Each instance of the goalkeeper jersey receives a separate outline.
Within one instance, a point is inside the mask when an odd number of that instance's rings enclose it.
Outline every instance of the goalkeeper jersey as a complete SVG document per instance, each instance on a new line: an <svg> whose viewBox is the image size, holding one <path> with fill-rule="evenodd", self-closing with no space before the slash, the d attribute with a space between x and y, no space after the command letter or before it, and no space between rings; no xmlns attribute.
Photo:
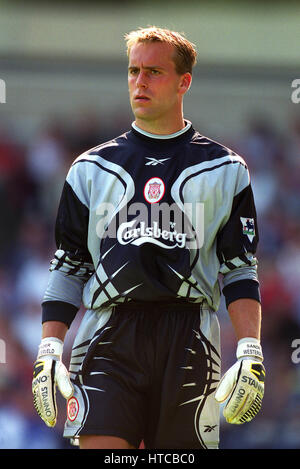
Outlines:
<svg viewBox="0 0 300 469"><path fill-rule="evenodd" d="M227 304L239 298L253 298L260 301L256 253L258 239L257 218L248 168L243 158L225 146L200 134L188 120L183 131L167 136L153 135L138 129L134 122L129 131L80 155L71 165L65 181L58 210L55 231L57 249L51 262L49 281L43 300L43 321L60 320L70 325L82 303L86 309L96 310L131 301L148 302L204 302L214 311L218 311L222 287Z"/></svg>

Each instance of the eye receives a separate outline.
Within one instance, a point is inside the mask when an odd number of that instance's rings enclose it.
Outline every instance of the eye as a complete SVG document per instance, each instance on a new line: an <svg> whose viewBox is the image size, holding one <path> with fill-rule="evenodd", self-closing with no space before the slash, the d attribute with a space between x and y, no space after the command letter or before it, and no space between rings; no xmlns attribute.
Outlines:
<svg viewBox="0 0 300 469"><path fill-rule="evenodd" d="M159 75L160 73L160 71L155 69L152 69L151 72L151 74L155 75Z"/></svg>
<svg viewBox="0 0 300 469"><path fill-rule="evenodd" d="M129 69L129 74L132 75L136 75L138 73L138 69L136 68L133 68Z"/></svg>

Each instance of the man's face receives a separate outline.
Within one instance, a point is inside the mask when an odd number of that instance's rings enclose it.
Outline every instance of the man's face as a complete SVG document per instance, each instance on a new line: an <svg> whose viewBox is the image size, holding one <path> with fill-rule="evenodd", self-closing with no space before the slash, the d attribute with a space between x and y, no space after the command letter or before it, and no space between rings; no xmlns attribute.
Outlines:
<svg viewBox="0 0 300 469"><path fill-rule="evenodd" d="M169 119L173 120L177 118L181 110L182 97L187 89L182 85L185 76L190 74L180 75L176 72L173 58L174 50L173 46L165 43L155 42L139 43L131 47L129 58L128 79L130 103L137 122L142 121L153 124L165 121Z"/></svg>

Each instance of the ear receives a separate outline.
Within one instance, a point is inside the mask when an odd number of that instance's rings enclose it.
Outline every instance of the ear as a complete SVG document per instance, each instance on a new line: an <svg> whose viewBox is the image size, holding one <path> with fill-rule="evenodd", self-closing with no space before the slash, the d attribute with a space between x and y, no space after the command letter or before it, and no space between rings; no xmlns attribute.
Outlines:
<svg viewBox="0 0 300 469"><path fill-rule="evenodd" d="M183 95L188 91L191 85L192 81L192 75L188 72L184 74L181 77L179 85L179 93Z"/></svg>

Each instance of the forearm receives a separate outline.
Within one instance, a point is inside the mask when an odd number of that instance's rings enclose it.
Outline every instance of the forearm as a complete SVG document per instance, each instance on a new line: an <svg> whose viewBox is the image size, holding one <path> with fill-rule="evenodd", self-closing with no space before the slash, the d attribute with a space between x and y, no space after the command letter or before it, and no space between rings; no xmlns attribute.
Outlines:
<svg viewBox="0 0 300 469"><path fill-rule="evenodd" d="M55 337L63 341L64 341L66 334L68 330L68 326L64 323L59 321L48 321L43 323L42 328L42 338L51 337Z"/></svg>
<svg viewBox="0 0 300 469"><path fill-rule="evenodd" d="M255 300L246 298L242 298L232 302L228 306L228 311L236 336L238 341L239 340L244 337L252 337L256 338L260 341L261 331L261 306L259 302Z"/></svg>

